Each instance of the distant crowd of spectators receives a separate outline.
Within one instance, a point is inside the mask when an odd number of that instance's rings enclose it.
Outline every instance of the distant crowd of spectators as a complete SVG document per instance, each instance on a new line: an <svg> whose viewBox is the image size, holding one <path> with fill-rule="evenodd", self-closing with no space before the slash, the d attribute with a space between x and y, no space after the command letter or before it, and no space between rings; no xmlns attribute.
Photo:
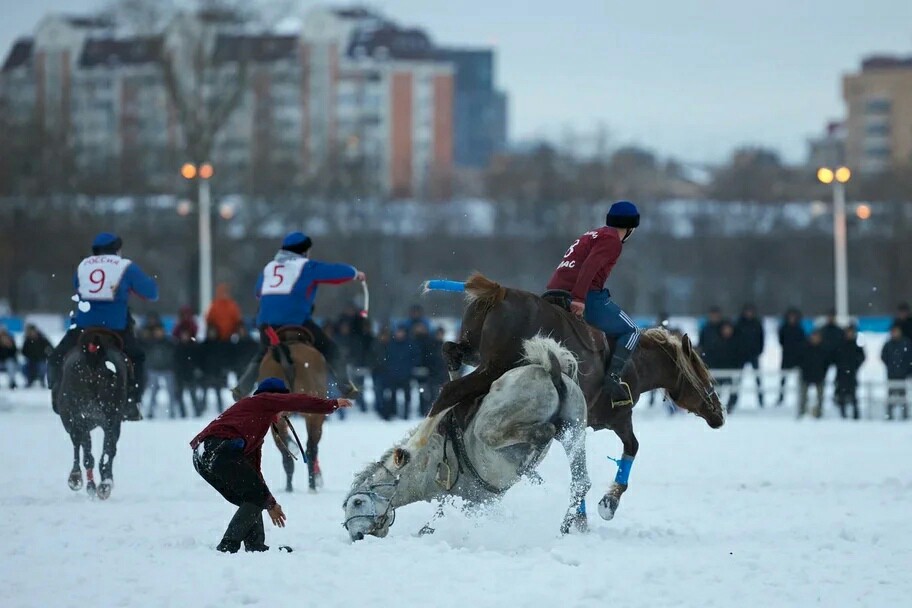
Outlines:
<svg viewBox="0 0 912 608"><path fill-rule="evenodd" d="M858 333L854 326L842 327L837 322L835 313L831 311L822 325L809 332L805 329L802 312L792 307L784 315L778 330L778 337L782 350L781 367L783 371L797 370L800 377L798 415L810 414L816 418L822 415L824 386L828 371L834 367L834 397L842 416L858 418L858 372L865 359L864 351L857 341ZM758 371L760 358L765 346L765 333L754 306L746 305L734 323L726 319L718 307L711 308L699 336L699 348L708 367L715 370L742 370L746 365ZM890 381L903 381L912 376L912 319L908 303L898 305L896 316L890 330L890 336L880 355ZM886 417L893 418L895 408L899 408L905 420L909 415L909 403L904 385L889 388ZM727 407L730 412L737 406L738 393L730 377L721 377L719 385L730 386ZM786 379L783 374L776 403L783 404ZM759 374L757 377L759 405L764 406L765 397ZM812 387L815 398L809 409L809 398Z"/></svg>

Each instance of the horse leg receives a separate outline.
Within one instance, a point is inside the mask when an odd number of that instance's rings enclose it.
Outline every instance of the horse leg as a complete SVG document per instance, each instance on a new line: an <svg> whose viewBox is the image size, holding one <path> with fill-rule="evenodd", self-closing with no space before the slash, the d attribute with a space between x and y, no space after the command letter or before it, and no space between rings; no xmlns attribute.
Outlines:
<svg viewBox="0 0 912 608"><path fill-rule="evenodd" d="M104 435L100 467L101 476L102 480L98 488L97 493L100 499L105 500L109 498L113 489L113 460L116 454L118 442L121 430L121 419L116 412L110 415L107 419L103 429Z"/></svg>
<svg viewBox="0 0 912 608"><path fill-rule="evenodd" d="M580 394L578 399L567 399L560 414L561 420L557 438L566 452L569 461L571 476L571 503L561 527L561 533L568 534L572 525L579 532L588 532L588 523L585 499L591 485L586 462L586 405L584 397Z"/></svg>
<svg viewBox="0 0 912 608"><path fill-rule="evenodd" d="M447 366L450 380L455 380L461 377L461 370L464 364L466 355L471 351L471 346L464 340L457 343L449 341L444 343L442 349L442 354Z"/></svg>
<svg viewBox="0 0 912 608"><path fill-rule="evenodd" d="M626 414L624 419L612 428L623 443L623 454L618 464L618 470L613 485L600 501L598 507L599 513L603 519L608 520L613 519L621 497L627 489L630 470L639 447L638 441L634 435L632 423L632 410Z"/></svg>
<svg viewBox="0 0 912 608"><path fill-rule="evenodd" d="M86 490L89 496L93 498L96 497L96 486L94 478L94 472L95 460L92 451L92 444L90 430L86 428L80 428L78 432L80 438L80 442L83 452L83 466L86 472Z"/></svg>
<svg viewBox="0 0 912 608"><path fill-rule="evenodd" d="M318 415L305 415L307 434L307 443L306 452L308 465L309 483L309 488L311 492L316 492L318 488L323 488L323 480L318 458L318 446L322 436L322 427L326 416Z"/></svg>
<svg viewBox="0 0 912 608"><path fill-rule="evenodd" d="M502 370L486 366L478 368L466 376L450 381L443 386L428 416L433 416L445 410L462 402L468 402L489 392L492 383L502 374Z"/></svg>
<svg viewBox="0 0 912 608"><path fill-rule="evenodd" d="M82 489L83 485L82 471L80 467L79 460L80 439L78 435L78 431L64 421L64 426L68 433L73 444L73 461L71 471L68 480L68 485L71 490L76 491Z"/></svg>
<svg viewBox="0 0 912 608"><path fill-rule="evenodd" d="M295 469L294 458L291 454L291 441L288 426L283 417L280 417L278 421L273 425L272 432L273 438L282 456L283 467L286 474L286 492L293 493L293 484L292 482Z"/></svg>

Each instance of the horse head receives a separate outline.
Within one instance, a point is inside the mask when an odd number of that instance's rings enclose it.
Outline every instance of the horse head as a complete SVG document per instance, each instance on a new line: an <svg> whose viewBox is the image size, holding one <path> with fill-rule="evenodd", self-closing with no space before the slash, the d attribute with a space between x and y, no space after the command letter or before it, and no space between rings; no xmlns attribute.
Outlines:
<svg viewBox="0 0 912 608"><path fill-rule="evenodd" d="M345 519L343 526L347 530L352 541L362 540L366 535L384 538L395 521L395 510L393 503L399 487L401 470L408 464L411 458L410 452L406 448L397 447L384 454L379 461L368 466L354 481L351 489L343 504Z"/></svg>
<svg viewBox="0 0 912 608"><path fill-rule="evenodd" d="M672 347L674 352L670 354L675 365L677 375L672 388L667 389L669 397L680 407L703 418L711 428L720 428L725 423L725 410L716 391L713 379L701 357L695 350L689 337L685 334L679 341L668 334L666 343Z"/></svg>

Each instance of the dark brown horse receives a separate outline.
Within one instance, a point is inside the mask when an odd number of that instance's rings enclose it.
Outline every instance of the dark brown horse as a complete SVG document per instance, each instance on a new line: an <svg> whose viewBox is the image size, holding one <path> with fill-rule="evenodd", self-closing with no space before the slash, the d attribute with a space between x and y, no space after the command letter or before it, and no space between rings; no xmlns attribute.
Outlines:
<svg viewBox="0 0 912 608"><path fill-rule="evenodd" d="M452 380L444 386L429 415L434 415L448 408L471 403L488 392L491 384L505 372L522 363L522 342L538 334L552 337L574 352L580 363L580 384L588 403L588 425L596 430L608 428L614 431L623 443L624 458L633 461L639 447L632 425L632 405L613 408L610 399L603 391L605 360L610 346L604 335L562 307L532 293L504 287L476 272L464 283L468 301L458 340L444 344L444 353ZM711 428L718 428L724 424L724 409L715 391L712 377L686 335L681 340L661 328L642 332L639 344L623 374L623 380L629 384L634 405L641 393L662 388L677 405L703 418ZM620 475L600 503L600 514L610 520L627 485L626 475ZM462 378L455 377L465 362L478 367Z"/></svg>

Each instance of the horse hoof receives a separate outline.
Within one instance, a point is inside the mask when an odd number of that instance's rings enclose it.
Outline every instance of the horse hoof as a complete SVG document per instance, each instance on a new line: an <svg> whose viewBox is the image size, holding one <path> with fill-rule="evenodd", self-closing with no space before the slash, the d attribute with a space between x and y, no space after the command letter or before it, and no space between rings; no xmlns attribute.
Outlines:
<svg viewBox="0 0 912 608"><path fill-rule="evenodd" d="M86 485L86 491L90 499L91 498L97 498L97 490L95 482L93 480L89 480Z"/></svg>
<svg viewBox="0 0 912 608"><path fill-rule="evenodd" d="M318 472L315 476L315 484L316 488L321 489L324 487L324 482L323 480L322 473Z"/></svg>
<svg viewBox="0 0 912 608"><path fill-rule="evenodd" d="M286 493L293 493L293 488L291 484L288 484L285 489Z"/></svg>
<svg viewBox="0 0 912 608"><path fill-rule="evenodd" d="M600 501L598 505L598 510L599 514L604 520L608 521L612 520L619 505L619 497L607 493Z"/></svg>
<svg viewBox="0 0 912 608"><path fill-rule="evenodd" d="M418 533L419 536L423 536L432 535L434 534L436 530L429 525L426 524L426 525L421 528Z"/></svg>
<svg viewBox="0 0 912 608"><path fill-rule="evenodd" d="M103 500L107 500L110 496L112 492L113 488L113 480L103 480L99 486L97 490L97 495L99 499Z"/></svg>
<svg viewBox="0 0 912 608"><path fill-rule="evenodd" d="M82 489L83 485L83 481L82 477L81 472L74 471L70 476L68 480L68 484L69 488L73 491L78 491Z"/></svg>

